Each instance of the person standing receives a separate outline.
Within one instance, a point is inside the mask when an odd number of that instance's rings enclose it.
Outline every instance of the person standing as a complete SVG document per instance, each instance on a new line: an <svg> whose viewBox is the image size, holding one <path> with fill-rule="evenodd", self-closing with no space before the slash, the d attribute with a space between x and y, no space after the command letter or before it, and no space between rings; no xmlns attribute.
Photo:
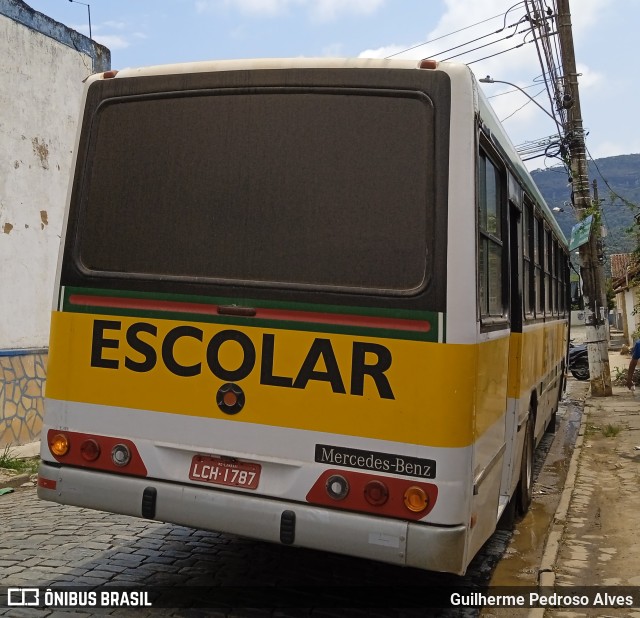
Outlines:
<svg viewBox="0 0 640 618"><path fill-rule="evenodd" d="M640 340L635 342L635 343L632 349L632 353L631 360L629 365L626 384L627 388L631 389L634 385L633 378L636 367L640 358Z"/></svg>

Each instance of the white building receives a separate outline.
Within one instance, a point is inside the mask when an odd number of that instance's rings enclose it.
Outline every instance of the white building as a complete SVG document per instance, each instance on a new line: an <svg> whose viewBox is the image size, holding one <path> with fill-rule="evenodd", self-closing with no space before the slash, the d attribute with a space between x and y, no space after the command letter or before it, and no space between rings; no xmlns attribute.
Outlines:
<svg viewBox="0 0 640 618"><path fill-rule="evenodd" d="M640 315L636 315L635 309L640 303L640 287L638 283L640 272L640 264L634 261L632 254L613 254L611 258L612 284L616 296L615 321L616 327L623 331L626 345L631 346L638 337L634 335L640 327Z"/></svg>
<svg viewBox="0 0 640 618"><path fill-rule="evenodd" d="M0 370L0 447L25 443L38 438L41 426L43 388L46 375L46 358L55 269L83 84L88 74L110 69L110 51L103 46L36 11L20 0L0 0L0 155Z"/></svg>

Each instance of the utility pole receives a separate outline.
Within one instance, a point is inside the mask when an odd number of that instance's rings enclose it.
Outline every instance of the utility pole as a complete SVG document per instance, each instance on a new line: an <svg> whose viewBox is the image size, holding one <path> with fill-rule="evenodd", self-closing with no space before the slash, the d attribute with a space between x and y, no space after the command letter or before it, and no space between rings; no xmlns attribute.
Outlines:
<svg viewBox="0 0 640 618"><path fill-rule="evenodd" d="M563 74L565 94L571 96L571 104L568 108L565 136L569 149L573 194L573 201L579 220L583 220L590 213L594 214L592 227L588 242L580 246L581 270L583 285L587 345L588 351L592 396L608 396L612 395L608 349L608 342L605 321L607 314L606 290L603 284L604 280L603 266L598 257L598 249L600 234L600 219L599 202L593 213L588 174L584 133L580 104L569 0L557 0L557 24L563 68Z"/></svg>

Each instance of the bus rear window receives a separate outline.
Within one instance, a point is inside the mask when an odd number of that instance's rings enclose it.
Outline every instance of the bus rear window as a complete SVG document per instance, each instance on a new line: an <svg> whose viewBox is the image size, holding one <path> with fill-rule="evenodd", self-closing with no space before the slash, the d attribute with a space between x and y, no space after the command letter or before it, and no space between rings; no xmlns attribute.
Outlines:
<svg viewBox="0 0 640 618"><path fill-rule="evenodd" d="M423 94L374 91L316 92L311 89L303 92L259 92L219 91L118 98L104 101L93 117L81 195L81 212L76 251L81 268L93 274L118 274L149 278L192 278L253 285L269 285L405 293L421 289L429 277L433 211L434 108Z"/></svg>

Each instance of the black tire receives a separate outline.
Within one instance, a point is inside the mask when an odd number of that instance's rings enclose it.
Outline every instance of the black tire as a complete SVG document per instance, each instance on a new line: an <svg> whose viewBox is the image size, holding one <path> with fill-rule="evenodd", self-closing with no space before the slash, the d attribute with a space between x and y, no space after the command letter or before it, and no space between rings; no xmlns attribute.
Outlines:
<svg viewBox="0 0 640 618"><path fill-rule="evenodd" d="M578 380L582 381L586 381L590 379L590 375L589 368L588 359L581 359L572 367L570 367L571 374Z"/></svg>
<svg viewBox="0 0 640 618"><path fill-rule="evenodd" d="M533 470L534 448L534 415L530 413L526 423L524 441L520 473L520 480L516 490L517 504L517 508L520 515L525 515L528 511L532 500L533 492Z"/></svg>

